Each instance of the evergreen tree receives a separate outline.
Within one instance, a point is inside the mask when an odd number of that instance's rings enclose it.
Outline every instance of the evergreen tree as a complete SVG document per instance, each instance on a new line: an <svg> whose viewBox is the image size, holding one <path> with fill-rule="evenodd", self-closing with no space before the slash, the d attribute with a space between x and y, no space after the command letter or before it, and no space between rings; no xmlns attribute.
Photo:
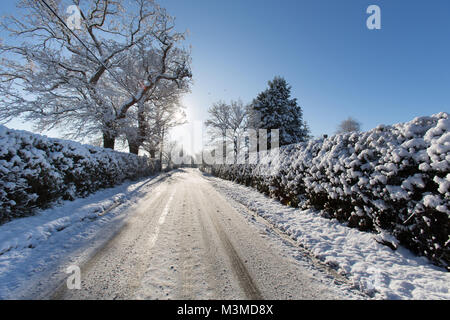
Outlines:
<svg viewBox="0 0 450 320"><path fill-rule="evenodd" d="M303 119L303 113L301 108L297 103L297 98L291 98L291 88L283 77L275 77L273 80L268 82L268 88L259 94L252 104L253 118L250 125L256 129L268 129L268 140L270 144L270 129L279 129L279 145L281 146L306 141L309 137L309 129L306 123Z"/></svg>

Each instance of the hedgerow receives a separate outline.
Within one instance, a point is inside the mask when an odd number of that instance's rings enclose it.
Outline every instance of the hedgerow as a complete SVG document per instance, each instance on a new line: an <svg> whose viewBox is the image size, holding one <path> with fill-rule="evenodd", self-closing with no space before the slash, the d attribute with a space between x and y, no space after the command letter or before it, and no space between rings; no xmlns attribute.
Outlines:
<svg viewBox="0 0 450 320"><path fill-rule="evenodd" d="M134 155L82 144L76 142L58 139L54 139L24 131L13 130L0 125L0 224L16 218L33 214L37 208L46 208L52 203L59 200L72 200L78 197L83 197L99 189L111 187L126 180L151 175L157 171L158 166L147 158Z"/></svg>
<svg viewBox="0 0 450 320"><path fill-rule="evenodd" d="M428 117L419 117L410 122L388 126L381 125L371 131L340 134L324 139L311 140L305 143L290 145L281 149L278 155L267 155L257 164L216 165L206 168L216 176L253 187L285 204L302 208L314 208L329 218L335 218L351 227L370 232L389 233L396 238L396 243L385 241L394 250L399 243L418 254L425 256L438 265L449 268L450 262L450 131L450 121L448 113L441 113Z"/></svg>

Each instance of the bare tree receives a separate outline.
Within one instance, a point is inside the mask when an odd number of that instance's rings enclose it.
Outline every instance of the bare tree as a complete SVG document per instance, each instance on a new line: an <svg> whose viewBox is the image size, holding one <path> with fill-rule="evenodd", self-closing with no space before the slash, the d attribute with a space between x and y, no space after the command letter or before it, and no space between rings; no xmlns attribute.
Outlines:
<svg viewBox="0 0 450 320"><path fill-rule="evenodd" d="M177 167L177 165L181 165L178 163L174 163L173 155L177 153L179 154L181 153L183 148L182 147L177 141L169 140L163 144L161 149L160 158L161 164L165 164L165 169L169 169L169 170Z"/></svg>
<svg viewBox="0 0 450 320"><path fill-rule="evenodd" d="M141 139L142 145L146 151L153 155L159 154L159 159L162 164L166 141L169 135L169 131L174 127L185 123L185 114L182 106L179 101L177 93L175 92L161 99L152 101L151 108L148 109L148 113L145 115L148 122L148 131L145 132L142 141Z"/></svg>
<svg viewBox="0 0 450 320"><path fill-rule="evenodd" d="M121 132L126 135L129 147L131 153L137 154L141 146L146 142L155 142L154 137L159 136L163 130L167 130L176 125L180 124L180 118L182 118L183 112L180 100L183 94L189 91L190 81L190 77L186 77L173 80L161 79L153 89L148 91L137 104L129 109L126 117L119 121L121 124ZM142 54L139 54L137 59L127 60L123 73L130 88L143 88L142 79L146 77L146 73L150 65L158 62L158 57L154 57L155 52L145 52L145 48L142 48Z"/></svg>
<svg viewBox="0 0 450 320"><path fill-rule="evenodd" d="M359 132L360 130L361 124L356 120L350 117L340 123L337 129L336 133L356 132Z"/></svg>
<svg viewBox="0 0 450 320"><path fill-rule="evenodd" d="M243 147L243 142L247 121L246 122L247 112L246 113L247 107L243 104L241 100L236 101L231 101L230 128L228 136L233 142L233 149L234 161L236 162L239 153Z"/></svg>
<svg viewBox="0 0 450 320"><path fill-rule="evenodd" d="M8 121L17 116L35 122L40 129L47 129L57 126L64 128L73 138L99 132L103 134L104 147L114 148L114 142L130 108L144 101L148 95L163 80L178 82L183 79L191 77L189 66L190 60L188 52L177 46L184 38L183 34L175 32L173 20L167 13L152 0L97 0L88 2L61 0L46 0L51 10L41 0L20 0L19 7L25 14L20 17L9 17L1 22L1 26L9 35L9 42L0 43L0 120ZM126 72L119 73L126 59L138 61L144 66L140 79L139 86L130 86L126 82ZM75 3L80 12L82 30L70 30L55 15L66 19L66 9ZM146 64L149 58L153 62Z"/></svg>
<svg viewBox="0 0 450 320"><path fill-rule="evenodd" d="M230 121L231 115L231 111L229 105L222 101L218 101L211 106L208 110L209 117L205 124L208 127L218 132L221 137L224 137L226 134L226 130L231 127Z"/></svg>
<svg viewBox="0 0 450 320"><path fill-rule="evenodd" d="M229 104L222 101L216 102L208 111L209 117L205 124L209 129L210 140L212 144L222 143L223 155L226 155L226 147L227 143L231 143L233 146L233 151L234 160L236 161L238 153L242 147L242 141L247 122L247 107L243 104L241 100L233 101Z"/></svg>

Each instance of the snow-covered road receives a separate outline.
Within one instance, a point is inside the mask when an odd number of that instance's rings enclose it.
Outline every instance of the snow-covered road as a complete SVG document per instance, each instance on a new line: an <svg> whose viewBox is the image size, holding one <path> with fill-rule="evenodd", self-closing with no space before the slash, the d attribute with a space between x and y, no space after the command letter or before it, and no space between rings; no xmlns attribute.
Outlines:
<svg viewBox="0 0 450 320"><path fill-rule="evenodd" d="M251 215L246 216L235 210L231 204L234 200L223 197L197 169L183 169L170 175L133 205L135 211L109 241L105 243L81 265L81 289L68 290L65 282L45 298L62 299L345 299L362 298L318 266L313 265L307 255Z"/></svg>
<svg viewBox="0 0 450 320"><path fill-rule="evenodd" d="M60 203L33 216L14 220L0 226L0 299L243 299L247 298L258 299L450 299L450 273L433 265L425 258L416 256L401 246L394 251L378 242L380 235L362 232L321 216L320 212L287 207L250 188L204 174L194 169L181 169L99 191L87 197ZM81 289L68 289L66 281L72 277L68 270L78 266L81 270Z"/></svg>

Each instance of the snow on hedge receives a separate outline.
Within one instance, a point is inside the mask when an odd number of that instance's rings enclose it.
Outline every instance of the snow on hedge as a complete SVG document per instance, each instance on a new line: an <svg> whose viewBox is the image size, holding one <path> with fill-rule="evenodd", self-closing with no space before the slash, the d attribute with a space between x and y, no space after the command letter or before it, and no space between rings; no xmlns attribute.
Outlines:
<svg viewBox="0 0 450 320"><path fill-rule="evenodd" d="M157 166L147 158L134 155L82 144L72 141L50 138L24 131L12 130L0 125L0 224L15 218L32 214L35 208L45 208L51 203L58 200L72 200L78 197L83 197L101 188L111 187L126 180L150 175L157 170Z"/></svg>
<svg viewBox="0 0 450 320"><path fill-rule="evenodd" d="M431 264L426 257L418 257L408 250L401 246L395 251L379 243L380 235L361 231L354 228L349 228L337 221L324 218L314 209L301 209L284 206L277 201L269 198L250 187L243 186L218 178L209 176L205 177L211 182L218 191L228 199L234 199L229 203L251 221L255 221L251 213L246 208L250 209L268 222L267 227L285 233L301 247L307 250L316 258L326 264L350 281L346 283L376 299L450 300L450 272Z"/></svg>
<svg viewBox="0 0 450 320"><path fill-rule="evenodd" d="M279 156L269 156L258 164L218 165L210 168L212 173L220 177L255 187L259 190L284 203L295 207L320 209L328 218L333 218L364 231L378 232L380 241L394 249L401 244L418 254L426 256L435 263L448 269L450 265L450 130L450 121L448 113L440 113L429 117L419 117L410 122L388 126L380 126L367 132L339 134L331 137L288 146L281 149Z"/></svg>

